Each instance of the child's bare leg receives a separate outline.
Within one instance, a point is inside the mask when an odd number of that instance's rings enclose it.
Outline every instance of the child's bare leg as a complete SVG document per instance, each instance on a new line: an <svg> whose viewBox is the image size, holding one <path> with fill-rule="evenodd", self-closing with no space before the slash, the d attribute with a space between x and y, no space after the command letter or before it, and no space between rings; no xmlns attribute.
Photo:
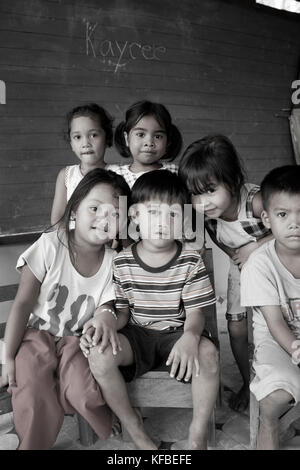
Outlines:
<svg viewBox="0 0 300 470"><path fill-rule="evenodd" d="M250 392L249 391L249 380L250 376L248 350L248 336L247 319L245 318L239 321L228 321L228 328L231 347L233 354L243 379L243 385L237 394L232 397L229 402L229 406L236 411L242 411L246 409L249 403Z"/></svg>
<svg viewBox="0 0 300 470"><path fill-rule="evenodd" d="M199 346L199 353L200 373L197 378L193 373L192 386L193 408L193 418L189 429L188 448L191 450L201 450L207 449L207 437L208 425L212 411L216 401L219 387L219 359L217 349L211 341L202 337Z"/></svg>
<svg viewBox="0 0 300 470"><path fill-rule="evenodd" d="M274 450L279 449L279 417L286 411L288 404L293 398L289 393L281 389L273 392L259 402L260 420L257 443L257 450Z"/></svg>
<svg viewBox="0 0 300 470"><path fill-rule="evenodd" d="M120 335L122 350L115 356L113 355L110 346L103 353L99 353L97 347L93 348L90 353L89 360L90 367L93 375L100 386L106 402L113 412L117 415L121 422L126 428L132 439L137 449L151 450L157 448L150 438L145 433L142 421L132 407L129 400L126 384L119 370L119 366L125 366L133 363L133 353L130 344L125 336Z"/></svg>

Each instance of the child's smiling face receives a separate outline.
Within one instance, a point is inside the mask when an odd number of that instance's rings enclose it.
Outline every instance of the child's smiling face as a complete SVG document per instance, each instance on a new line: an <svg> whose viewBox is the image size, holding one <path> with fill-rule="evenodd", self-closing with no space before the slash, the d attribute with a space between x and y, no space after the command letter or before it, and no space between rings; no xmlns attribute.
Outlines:
<svg viewBox="0 0 300 470"><path fill-rule="evenodd" d="M222 218L231 218L232 207L235 202L231 194L227 188L222 184L214 180L212 180L210 185L210 189L200 194L192 194L191 198L194 209L199 212L203 212L207 217L211 219Z"/></svg>
<svg viewBox="0 0 300 470"><path fill-rule="evenodd" d="M284 192L279 192L272 195L269 200L267 211L263 211L262 215L262 219L266 227L271 229L278 245L282 248L289 251L294 251L298 253L300 252L300 194L291 194Z"/></svg>
<svg viewBox="0 0 300 470"><path fill-rule="evenodd" d="M75 213L75 230L74 235L76 243L92 245L101 245L115 238L118 232L119 212L119 195L111 185L104 183L99 183L93 187L86 197L80 203Z"/></svg>

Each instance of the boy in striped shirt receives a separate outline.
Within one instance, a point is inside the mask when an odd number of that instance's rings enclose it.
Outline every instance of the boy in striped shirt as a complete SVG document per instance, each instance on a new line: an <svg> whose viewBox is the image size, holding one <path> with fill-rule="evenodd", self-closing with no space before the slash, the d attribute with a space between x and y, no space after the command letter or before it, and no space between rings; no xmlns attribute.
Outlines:
<svg viewBox="0 0 300 470"><path fill-rule="evenodd" d="M100 347L91 348L89 355L90 366L94 376L99 383L107 403L127 429L133 441L138 449L155 449L155 443L146 435L141 421L130 404L125 381L130 381L143 374L164 364L170 367L170 376L187 382L191 380L194 408L192 421L189 430L188 449L207 449L207 426L217 395L219 383L219 366L217 350L204 326L205 320L202 308L215 302L214 293L200 254L192 250L186 250L181 242L184 206L188 201L188 195L177 175L165 170L156 170L142 175L133 186L132 195L131 218L138 228L139 240L118 254L114 260L114 271L116 319L113 314L105 336L110 338L110 345L103 337Z"/></svg>

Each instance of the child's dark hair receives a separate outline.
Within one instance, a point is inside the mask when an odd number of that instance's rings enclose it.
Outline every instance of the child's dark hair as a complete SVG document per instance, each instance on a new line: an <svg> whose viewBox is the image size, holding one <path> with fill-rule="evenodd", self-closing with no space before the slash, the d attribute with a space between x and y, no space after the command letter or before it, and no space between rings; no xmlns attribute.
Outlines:
<svg viewBox="0 0 300 470"><path fill-rule="evenodd" d="M242 186L245 180L245 173L241 161L235 148L230 139L223 135L219 134L205 136L201 139L194 142L187 147L179 163L179 176L186 185L191 193L200 194L209 191L212 187L212 180L215 179L217 183L223 184L233 197L238 197Z"/></svg>
<svg viewBox="0 0 300 470"><path fill-rule="evenodd" d="M266 210L268 210L269 203L272 196L276 193L284 192L291 195L296 194L300 194L300 166L296 165L288 165L284 166L278 167L269 172L264 178L261 184L261 191L263 207Z"/></svg>
<svg viewBox="0 0 300 470"><path fill-rule="evenodd" d="M157 199L161 201L165 201L170 204L179 203L182 207L189 202L189 195L185 187L177 175L168 170L153 170L142 175L137 179L132 188L131 199L131 204L136 204L146 202L150 200Z"/></svg>
<svg viewBox="0 0 300 470"><path fill-rule="evenodd" d="M177 157L181 150L182 146L182 137L180 131L172 122L171 115L165 106L159 103L155 103L145 100L134 103L126 112L125 120L118 125L115 131L114 142L118 151L123 157L127 158L131 157L131 153L125 142L124 132L129 133L132 128L143 118L146 116L153 116L161 126L166 130L167 140L166 152L162 159L172 161Z"/></svg>
<svg viewBox="0 0 300 470"><path fill-rule="evenodd" d="M113 119L110 115L104 108L100 106L95 103L91 103L79 106L74 108L69 112L67 113L66 118L67 126L67 130L66 134L67 140L70 140L70 133L72 120L77 117L85 116L94 119L98 120L102 128L105 132L106 140L106 146L111 148L113 141Z"/></svg>
<svg viewBox="0 0 300 470"><path fill-rule="evenodd" d="M97 184L108 184L117 192L119 196L126 196L128 207L130 206L131 200L130 202L131 191L126 181L122 176L117 174L112 171L98 168L97 168L87 173L77 186L68 202L63 216L59 224L58 235L60 230L63 229L67 236L69 250L72 260L74 251L72 244L72 237L70 237L70 231L69 224L72 213L76 211L81 202Z"/></svg>

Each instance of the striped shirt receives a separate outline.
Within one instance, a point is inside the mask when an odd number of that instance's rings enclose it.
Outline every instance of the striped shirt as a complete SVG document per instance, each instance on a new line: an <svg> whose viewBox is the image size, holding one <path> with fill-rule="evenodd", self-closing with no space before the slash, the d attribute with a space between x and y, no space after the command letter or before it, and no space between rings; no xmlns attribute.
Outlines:
<svg viewBox="0 0 300 470"><path fill-rule="evenodd" d="M179 326L183 325L189 310L215 303L215 295L200 254L193 250L184 250L181 243L177 242L178 248L174 257L166 265L156 268L146 265L140 258L137 252L137 244L131 245L114 257L113 269L116 300L116 309L129 308L131 315L130 322L147 327L161 330L173 326Z"/></svg>

